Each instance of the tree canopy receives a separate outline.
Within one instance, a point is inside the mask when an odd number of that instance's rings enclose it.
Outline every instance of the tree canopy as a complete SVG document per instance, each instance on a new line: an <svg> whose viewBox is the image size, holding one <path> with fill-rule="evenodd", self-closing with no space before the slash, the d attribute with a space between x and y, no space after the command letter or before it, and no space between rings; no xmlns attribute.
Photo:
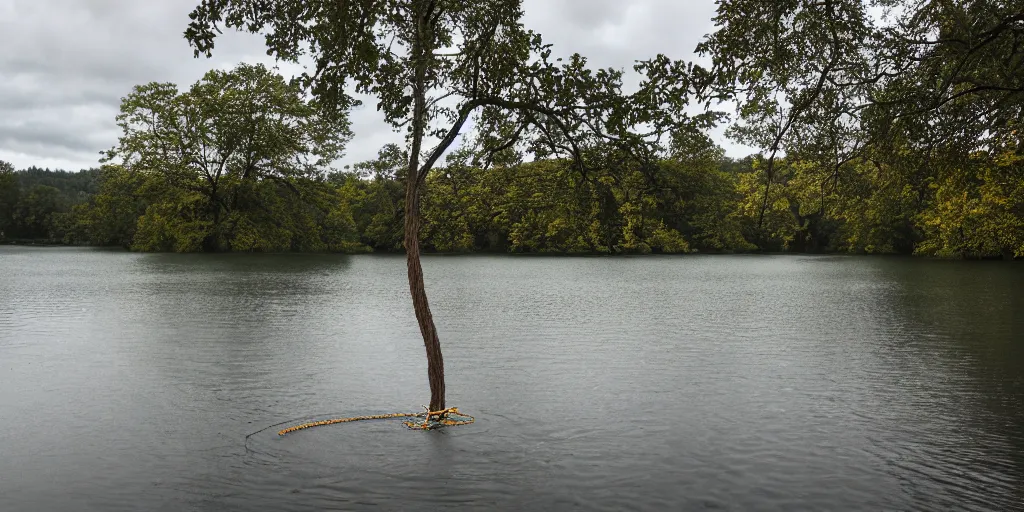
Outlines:
<svg viewBox="0 0 1024 512"><path fill-rule="evenodd" d="M107 152L104 160L111 165L110 173L126 173L125 177L108 180L106 185L128 186L132 195L148 195L157 199L148 204L132 238L137 247L152 250L237 249L286 250L295 247L318 248L323 242L322 236L307 227L313 225L310 215L329 215L332 208L323 197L310 199L319 208L292 208L288 195L324 195L298 186L323 178L339 156L350 134L345 113L320 108L314 100L308 100L297 82L290 82L263 66L242 64L230 71L212 70L185 92L180 92L173 83L151 83L138 86L123 99L118 123L123 133L117 145Z"/></svg>
<svg viewBox="0 0 1024 512"><path fill-rule="evenodd" d="M758 225L763 228L777 181L775 158L780 154L813 164L820 191L817 203L822 214L828 195L836 192L866 164L877 168L882 186L904 186L905 192L884 192L891 197L916 196L918 209L929 203L945 203L943 221L918 219L926 232L963 231L968 239L976 229L997 233L1002 240L985 249L925 243L920 252L939 254L984 254L993 251L1021 255L1014 219L1023 214L1016 190L1022 176L1018 162L1022 147L1020 124L1024 110L1024 13L1021 3L1002 0L943 1L939 0L789 0L783 1L721 0L715 20L717 27L696 49L712 60L712 68L696 73L703 78L700 90L705 101L736 100L738 122L730 128L735 137L766 151ZM970 211L989 210L982 227L951 220L952 211ZM986 169L1000 169L998 178L976 166Z"/></svg>

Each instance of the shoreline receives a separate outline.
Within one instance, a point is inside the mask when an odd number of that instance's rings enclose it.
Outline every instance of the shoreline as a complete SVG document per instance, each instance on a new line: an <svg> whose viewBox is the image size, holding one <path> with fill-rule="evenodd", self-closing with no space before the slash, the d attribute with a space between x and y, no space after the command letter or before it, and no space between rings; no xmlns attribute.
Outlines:
<svg viewBox="0 0 1024 512"><path fill-rule="evenodd" d="M737 252L711 252L665 253L660 252L638 253L579 252L575 253L553 252L512 252L490 251L441 252L422 251L423 256L455 257L460 256L495 256L549 258L623 258L654 257L736 256L790 256L911 258L925 260L948 261L1024 261L1024 258L986 257L976 258L931 256L900 253L874 253L755 251ZM118 246L101 246L77 244L65 244L53 241L37 240L1 240L0 246L43 248L72 248L106 250L117 252L132 252L142 254L245 255L328 255L351 256L405 256L403 251L317 252L254 252L238 251L177 253L173 252L145 251L136 251Z"/></svg>

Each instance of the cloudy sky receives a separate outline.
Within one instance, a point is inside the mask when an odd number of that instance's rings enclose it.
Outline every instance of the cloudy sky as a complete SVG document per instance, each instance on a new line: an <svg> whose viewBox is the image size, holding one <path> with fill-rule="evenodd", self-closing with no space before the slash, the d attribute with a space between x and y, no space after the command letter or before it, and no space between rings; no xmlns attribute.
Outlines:
<svg viewBox="0 0 1024 512"><path fill-rule="evenodd" d="M228 32L218 40L213 59L195 59L182 34L196 0L4 0L0 2L0 159L13 163L16 168L35 166L73 170L97 166L98 153L113 146L119 133L115 118L120 100L134 85L154 81L175 83L184 89L213 67L230 68L241 61L273 64L258 36ZM526 26L542 33L558 54L582 53L596 66L631 69L633 61L664 53L674 58L692 59L692 49L712 27L714 0L525 0ZM352 163L372 158L383 144L401 141L383 121L371 102L351 114L356 137L349 146L343 163ZM729 143L719 135L715 137L733 155L745 155L749 150ZM282 73L294 73L295 67L282 67Z"/></svg>

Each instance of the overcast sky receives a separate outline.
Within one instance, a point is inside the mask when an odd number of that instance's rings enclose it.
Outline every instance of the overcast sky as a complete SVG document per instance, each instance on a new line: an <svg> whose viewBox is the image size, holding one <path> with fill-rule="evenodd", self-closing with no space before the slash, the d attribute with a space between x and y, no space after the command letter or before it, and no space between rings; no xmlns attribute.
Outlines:
<svg viewBox="0 0 1024 512"><path fill-rule="evenodd" d="M192 84L211 68L230 68L240 62L273 64L259 36L227 32L218 40L213 59L195 59L182 34L196 0L1 0L0 5L0 158L20 169L31 165L72 170L97 166L99 152L114 145L120 132L114 121L121 98L135 85L155 81L176 83L182 89ZM712 27L714 0L525 0L525 26L540 32L558 55L578 52L588 57L594 66L630 69L634 61L664 53L674 58L693 59L692 49ZM343 164L372 159L381 145L402 140L385 124L371 102L351 114L355 138L348 146ZM750 152L716 135L716 139L735 157ZM281 67L285 74L294 73L295 67Z"/></svg>

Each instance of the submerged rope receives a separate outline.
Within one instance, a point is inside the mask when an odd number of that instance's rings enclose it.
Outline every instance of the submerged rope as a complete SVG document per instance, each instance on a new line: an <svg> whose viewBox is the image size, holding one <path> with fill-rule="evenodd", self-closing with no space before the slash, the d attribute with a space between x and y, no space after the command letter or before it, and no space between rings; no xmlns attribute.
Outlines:
<svg viewBox="0 0 1024 512"><path fill-rule="evenodd" d="M439 411L429 411L421 413L397 413L340 418L306 423L284 429L278 432L279 437L289 433L314 427L358 421L389 419L403 417L425 417L422 422L406 421L402 423L411 429L426 430L443 427L469 424L475 421L473 417L459 412L457 408L453 407ZM452 419L452 415L454 415L468 419Z"/></svg>

